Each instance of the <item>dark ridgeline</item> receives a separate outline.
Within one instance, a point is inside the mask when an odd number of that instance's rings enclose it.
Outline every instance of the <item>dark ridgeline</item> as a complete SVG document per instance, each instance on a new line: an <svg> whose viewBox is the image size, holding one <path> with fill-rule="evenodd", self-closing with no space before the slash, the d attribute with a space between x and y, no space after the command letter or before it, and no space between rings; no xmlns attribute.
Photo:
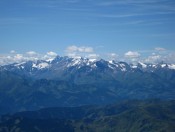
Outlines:
<svg viewBox="0 0 175 132"><path fill-rule="evenodd" d="M103 106L93 106L71 107L65 107L49 108L43 109L36 111L29 111L21 112L11 115L4 115L1 120L0 127L0 131L10 131L10 130L22 132L36 132L40 131L45 132L56 132L58 131L71 132L75 131L76 132L90 131L95 132L118 131L129 132L127 131L142 132L175 132L175 101L148 100L144 101L133 100L131 101L125 101L116 104Z"/></svg>

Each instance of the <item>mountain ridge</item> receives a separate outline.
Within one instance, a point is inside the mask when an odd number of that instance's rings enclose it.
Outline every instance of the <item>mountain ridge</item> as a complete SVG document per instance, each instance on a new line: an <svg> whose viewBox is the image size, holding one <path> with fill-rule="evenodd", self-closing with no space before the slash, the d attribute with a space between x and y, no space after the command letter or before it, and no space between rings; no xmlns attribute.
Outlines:
<svg viewBox="0 0 175 132"><path fill-rule="evenodd" d="M120 62L100 60L92 60L81 58L75 59L67 57L57 57L53 60L48 62L51 66L47 68L47 64L41 64L47 61L37 61L38 62L29 61L25 63L8 65L1 67L0 74L0 113L16 112L23 110L35 110L46 107L65 106L76 106L96 104L107 104L112 103L123 100L130 99L152 99L156 98L166 100L171 100L175 99L175 88L174 90L175 82L175 70L167 68L168 64L161 63L155 66L149 65L139 64L137 68L132 68L132 65L125 62ZM35 67L39 65L39 70Z"/></svg>
<svg viewBox="0 0 175 132"><path fill-rule="evenodd" d="M32 60L20 62L21 63L16 63L4 65L1 66L1 68L8 66L12 66L23 69L24 67L28 62L29 66L32 62L33 65L31 66L34 68L40 69L49 68L48 64L49 65L51 65L57 63L66 63L67 65L67 67L77 66L90 66L100 62L103 63L107 63L109 67L110 64L114 66L118 67L120 63L124 63L128 65L132 68L138 68L136 67L142 68L153 67L155 68L160 67L164 68L175 69L175 64L171 63L166 63L162 62L156 63L145 63L140 61L132 63L128 63L123 61L109 60L110 61L103 59L92 59L80 57L78 58L72 58L67 56L61 57L62 56L58 56L52 59L42 60L38 60L32 61ZM113 68L115 67L111 67L109 68Z"/></svg>
<svg viewBox="0 0 175 132"><path fill-rule="evenodd" d="M70 107L62 107L48 108L42 109L35 111L28 111L20 112L10 115L6 115L2 116L0 124L0 131L11 130L28 132L29 131L47 131L51 132L60 131L70 132L70 131L74 132L90 131L95 132L118 131L126 132L131 131L138 132L142 131L143 132L156 132L154 131L174 132L175 128L175 110L174 112L175 105L175 101L150 100L141 101L139 100L131 100L129 101L125 101L118 103L102 106L92 106Z"/></svg>
<svg viewBox="0 0 175 132"><path fill-rule="evenodd" d="M62 57L58 56L53 59L45 60L29 61L25 62L17 63L1 66L0 67L1 71L8 71L25 75L35 77L35 76L39 78L45 78L49 77L50 73L54 75L55 71L56 73L61 75L63 74L67 74L67 72L71 73L77 71L82 71L86 73L87 72L89 73L95 71L107 71L113 74L113 73L122 72L133 72L137 70L140 70L144 72L153 72L160 69L165 70L175 70L175 64L170 64L161 62L161 63L154 64L138 62L137 64L130 64L126 62L118 62L113 60L111 61L107 61L103 59L98 60L94 59L82 58L76 58ZM55 77L51 78L52 79Z"/></svg>

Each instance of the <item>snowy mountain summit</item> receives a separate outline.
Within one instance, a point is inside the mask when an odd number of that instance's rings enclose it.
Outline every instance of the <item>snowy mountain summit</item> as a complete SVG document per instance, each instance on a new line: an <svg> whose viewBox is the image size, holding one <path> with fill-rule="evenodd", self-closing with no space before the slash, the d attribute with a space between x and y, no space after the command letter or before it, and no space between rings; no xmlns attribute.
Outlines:
<svg viewBox="0 0 175 132"><path fill-rule="evenodd" d="M1 66L1 71L2 69L9 70L27 70L31 72L33 71L40 70L52 69L57 70L57 68L64 68L62 69L74 68L79 69L83 67L88 67L93 69L100 68L104 68L114 70L126 71L134 69L139 69L146 70L151 69L151 70L159 68L170 69L174 69L175 71L175 64L160 63L156 64L148 64L141 62L136 63L138 64L129 64L125 62L118 62L113 60L109 61L101 59L101 60L85 58L79 57L81 58L76 58L62 57L58 56L53 59L45 60L30 61L19 63L10 64L10 65Z"/></svg>

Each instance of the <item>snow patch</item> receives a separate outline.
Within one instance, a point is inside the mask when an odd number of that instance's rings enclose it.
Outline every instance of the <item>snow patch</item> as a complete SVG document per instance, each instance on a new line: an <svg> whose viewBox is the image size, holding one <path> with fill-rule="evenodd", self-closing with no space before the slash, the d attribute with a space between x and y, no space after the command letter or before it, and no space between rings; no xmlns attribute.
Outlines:
<svg viewBox="0 0 175 132"><path fill-rule="evenodd" d="M37 68L37 65L33 63L32 68Z"/></svg>
<svg viewBox="0 0 175 132"><path fill-rule="evenodd" d="M136 65L132 65L134 66L130 66L135 69L136 68L138 67Z"/></svg>
<svg viewBox="0 0 175 132"><path fill-rule="evenodd" d="M97 66L95 63L90 67L94 68L98 67Z"/></svg>
<svg viewBox="0 0 175 132"><path fill-rule="evenodd" d="M141 62L138 63L143 67L141 68L147 68L147 65Z"/></svg>
<svg viewBox="0 0 175 132"><path fill-rule="evenodd" d="M50 63L55 59L53 58L49 58L51 59L47 59L46 62L50 62Z"/></svg>
<svg viewBox="0 0 175 132"><path fill-rule="evenodd" d="M157 68L157 66L156 65L152 65L152 67Z"/></svg>
<svg viewBox="0 0 175 132"><path fill-rule="evenodd" d="M97 60L95 59L89 59L89 62L95 62Z"/></svg>
<svg viewBox="0 0 175 132"><path fill-rule="evenodd" d="M125 68L125 65L124 64L120 64L121 67L124 68Z"/></svg>
<svg viewBox="0 0 175 132"><path fill-rule="evenodd" d="M174 69L175 71L175 64L170 64L172 65L168 65L169 69Z"/></svg>
<svg viewBox="0 0 175 132"><path fill-rule="evenodd" d="M49 64L48 63L41 63L37 66L41 69L49 67Z"/></svg>
<svg viewBox="0 0 175 132"><path fill-rule="evenodd" d="M13 65L17 67L24 64L27 62L22 62L20 63Z"/></svg>
<svg viewBox="0 0 175 132"><path fill-rule="evenodd" d="M127 71L126 68L127 67L123 64L120 64L121 68L121 71Z"/></svg>
<svg viewBox="0 0 175 132"><path fill-rule="evenodd" d="M75 59L71 65L72 66L78 65L80 62L79 58L78 60L77 58L76 61Z"/></svg>
<svg viewBox="0 0 175 132"><path fill-rule="evenodd" d="M162 64L161 66L162 68L166 67L166 64Z"/></svg>
<svg viewBox="0 0 175 132"><path fill-rule="evenodd" d="M108 64L108 67L111 69L115 69L112 65Z"/></svg>
<svg viewBox="0 0 175 132"><path fill-rule="evenodd" d="M109 61L110 64L114 64L113 63L112 59L111 61Z"/></svg>
<svg viewBox="0 0 175 132"><path fill-rule="evenodd" d="M50 67L49 66L49 64L47 63L41 63L37 65L33 63L32 68L42 69Z"/></svg>

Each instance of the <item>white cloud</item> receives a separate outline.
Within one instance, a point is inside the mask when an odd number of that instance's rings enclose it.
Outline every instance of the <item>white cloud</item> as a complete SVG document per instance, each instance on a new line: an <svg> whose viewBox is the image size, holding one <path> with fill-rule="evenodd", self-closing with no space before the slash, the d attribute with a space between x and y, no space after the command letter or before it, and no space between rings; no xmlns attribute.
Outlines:
<svg viewBox="0 0 175 132"><path fill-rule="evenodd" d="M40 59L47 60L51 60L49 59L53 60L57 55L58 54L52 51L47 52L45 55L43 55L45 56Z"/></svg>
<svg viewBox="0 0 175 132"><path fill-rule="evenodd" d="M21 54L16 54L14 55L1 55L0 58L0 65L4 65L8 64L17 63L21 62L25 60L25 57Z"/></svg>
<svg viewBox="0 0 175 132"><path fill-rule="evenodd" d="M33 56L38 54L34 51L29 51L25 53L28 54L26 55Z"/></svg>
<svg viewBox="0 0 175 132"><path fill-rule="evenodd" d="M70 52L68 53L73 52L78 52L85 53L89 53L93 52L93 48L91 47L81 46L83 47L78 47L74 45L73 45L71 46L70 46L66 48L66 52Z"/></svg>
<svg viewBox="0 0 175 132"><path fill-rule="evenodd" d="M166 49L165 48L157 47L154 49L157 51L165 51Z"/></svg>
<svg viewBox="0 0 175 132"><path fill-rule="evenodd" d="M94 52L92 47L88 47L80 46L82 47L72 46L68 46L66 50L66 55L70 57L75 58L86 57L90 59L98 59L102 57L102 55L105 59L112 60L124 61L134 63L132 62L136 63L140 61L147 63L158 63L164 61L162 62L169 63L174 63L175 65L175 53L174 51L170 51L163 48L156 48L156 49L145 53L140 51L139 52L133 51L129 51L124 54L124 56L119 56L115 53L101 54L100 55ZM10 53L6 54L0 54L0 65L10 64L13 63L17 62L18 63L31 60L33 61L40 60L45 60L54 59L57 55L55 52L51 51L50 51L45 54L40 54L33 51L29 51L24 54L19 54L12 50ZM142 53L142 56L139 54ZM161 51L163 52L158 52Z"/></svg>
<svg viewBox="0 0 175 132"><path fill-rule="evenodd" d="M67 47L66 51L69 52L76 52L77 50L77 46L70 46L68 47Z"/></svg>
<svg viewBox="0 0 175 132"><path fill-rule="evenodd" d="M110 53L110 56L112 57L116 57L119 56L115 53Z"/></svg>
<svg viewBox="0 0 175 132"><path fill-rule="evenodd" d="M73 58L81 58L81 56L75 53L68 53L67 56Z"/></svg>
<svg viewBox="0 0 175 132"><path fill-rule="evenodd" d="M15 50L11 50L10 53L13 54L17 52Z"/></svg>
<svg viewBox="0 0 175 132"><path fill-rule="evenodd" d="M99 55L97 54L89 54L88 53L87 58L92 59L98 59L99 57Z"/></svg>
<svg viewBox="0 0 175 132"><path fill-rule="evenodd" d="M93 48L91 47L82 47L82 51L88 53L93 52Z"/></svg>
<svg viewBox="0 0 175 132"><path fill-rule="evenodd" d="M47 52L48 57L49 56L56 57L57 55L58 54L52 51L49 52Z"/></svg>
<svg viewBox="0 0 175 132"><path fill-rule="evenodd" d="M156 55L156 53L152 53L152 55Z"/></svg>
<svg viewBox="0 0 175 132"><path fill-rule="evenodd" d="M68 46L65 51L66 51L66 55L72 58L78 58L82 57L93 58L97 58L100 56L94 53L94 49L92 47L82 46L78 46L80 47L73 45L72 46Z"/></svg>
<svg viewBox="0 0 175 132"><path fill-rule="evenodd" d="M153 55L151 56L150 56L147 58L145 60L146 63L158 63L164 60L163 59L160 55Z"/></svg>
<svg viewBox="0 0 175 132"><path fill-rule="evenodd" d="M173 52L169 54L165 57L167 62L170 63L175 63L175 52Z"/></svg>
<svg viewBox="0 0 175 132"><path fill-rule="evenodd" d="M20 61L24 59L24 56L21 54L16 54L14 57L14 58L16 61Z"/></svg>
<svg viewBox="0 0 175 132"><path fill-rule="evenodd" d="M128 51L129 52L125 53L125 57L128 58L136 58L140 57L140 54L138 52Z"/></svg>
<svg viewBox="0 0 175 132"><path fill-rule="evenodd" d="M161 62L170 63L172 63L170 64L175 63L175 52L173 51L169 51L165 50L167 51L162 53L162 52L153 53L145 59L143 60L147 63L160 63Z"/></svg>
<svg viewBox="0 0 175 132"><path fill-rule="evenodd" d="M116 60L118 57L119 56L115 53L109 53L108 56L109 60Z"/></svg>
<svg viewBox="0 0 175 132"><path fill-rule="evenodd" d="M4 65L8 64L17 63L28 61L32 61L43 60L54 59L57 55L56 53L51 51L46 53L45 55L37 53L33 51L29 51L24 54L19 54L13 53L0 55L0 65Z"/></svg>

